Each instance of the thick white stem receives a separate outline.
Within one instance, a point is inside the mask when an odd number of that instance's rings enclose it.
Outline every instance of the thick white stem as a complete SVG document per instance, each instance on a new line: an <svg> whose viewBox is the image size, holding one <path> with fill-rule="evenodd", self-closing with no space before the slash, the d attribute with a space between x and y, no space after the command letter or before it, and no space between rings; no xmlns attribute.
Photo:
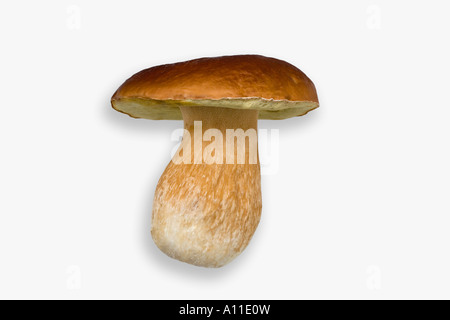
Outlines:
<svg viewBox="0 0 450 320"><path fill-rule="evenodd" d="M260 167L258 157L256 135L258 111L210 107L181 107L184 121L185 133L181 146L183 156L178 156L177 161L171 161L160 178L155 193L152 217L152 236L158 247L169 256L191 264L207 267L220 267L229 262L242 252L248 244L260 220L261 209ZM223 154L218 153L218 142L222 142ZM201 142L198 141L199 125L201 124ZM213 149L212 157L205 159ZM222 141L218 140L218 133L222 135ZM216 143L215 148L211 148L212 143ZM235 137L230 136L234 131ZM232 137L233 143L229 143Z"/></svg>

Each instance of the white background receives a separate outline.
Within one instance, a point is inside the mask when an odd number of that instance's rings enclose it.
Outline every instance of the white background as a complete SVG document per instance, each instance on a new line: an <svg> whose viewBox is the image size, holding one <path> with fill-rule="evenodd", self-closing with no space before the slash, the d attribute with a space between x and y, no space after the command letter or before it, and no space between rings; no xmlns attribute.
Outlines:
<svg viewBox="0 0 450 320"><path fill-rule="evenodd" d="M1 58L0 63L0 198L0 298L40 298L251 299L354 298L367 299L394 298L450 298L450 138L449 59L450 3L446 1L387 1L377 0L331 1L73 1L0 1ZM157 182L170 157L175 142L170 140L172 131L182 126L182 122L135 120L112 110L108 101L119 85L135 72L151 66L199 57L254 53L281 58L299 67L314 81L322 107L303 117L280 121L260 121L260 129L279 129L278 168L275 174L262 176L263 208L261 224L246 251L233 262L222 269L201 269L168 258L154 246L149 232L153 193Z"/></svg>

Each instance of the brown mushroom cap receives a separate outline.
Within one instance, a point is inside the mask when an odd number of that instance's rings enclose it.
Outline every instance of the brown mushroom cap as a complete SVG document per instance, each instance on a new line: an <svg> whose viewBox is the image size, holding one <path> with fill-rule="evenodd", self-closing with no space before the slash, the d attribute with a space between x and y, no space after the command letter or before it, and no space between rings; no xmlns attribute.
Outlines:
<svg viewBox="0 0 450 320"><path fill-rule="evenodd" d="M111 100L113 108L135 118L181 120L182 116L178 106L202 106L241 109L252 109L259 110L259 119L283 119L303 115L319 106L316 90L312 81L300 70L294 66L284 61L259 55L237 55L208 58L203 58L177 63L157 66L140 71L124 82L114 94Z"/></svg>

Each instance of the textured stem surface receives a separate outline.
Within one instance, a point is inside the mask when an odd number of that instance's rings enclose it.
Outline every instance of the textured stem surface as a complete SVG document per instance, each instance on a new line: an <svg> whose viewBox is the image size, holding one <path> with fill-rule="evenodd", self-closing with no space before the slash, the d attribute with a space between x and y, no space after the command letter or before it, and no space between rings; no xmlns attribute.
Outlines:
<svg viewBox="0 0 450 320"><path fill-rule="evenodd" d="M185 133L179 151L185 161L170 161L159 181L155 193L152 216L152 235L155 242L162 251L173 258L195 265L207 267L219 267L228 263L243 251L248 244L260 220L261 208L260 166L257 151L257 139L247 138L244 144L238 142L239 138L233 139L235 147L231 150L227 140L227 129L242 129L242 132L256 132L258 112L254 110L245 110L211 107L181 107L184 123ZM212 138L209 129L218 129L223 137L223 154L213 152L216 162L209 164L205 162L205 152L209 155L211 144L221 142L216 137ZM201 134L204 140L199 143L199 122L195 121L201 121ZM244 158L238 156L246 154L244 163L238 162ZM227 162L232 154L234 163ZM252 146L256 153L252 160Z"/></svg>

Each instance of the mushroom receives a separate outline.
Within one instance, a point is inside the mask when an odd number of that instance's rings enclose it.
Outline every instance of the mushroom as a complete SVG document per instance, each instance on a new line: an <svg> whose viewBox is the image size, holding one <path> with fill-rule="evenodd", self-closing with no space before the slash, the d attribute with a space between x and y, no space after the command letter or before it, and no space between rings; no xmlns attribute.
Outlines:
<svg viewBox="0 0 450 320"><path fill-rule="evenodd" d="M241 253L249 243L259 223L262 209L260 167L257 151L257 119L283 119L303 115L319 106L314 84L302 71L285 61L258 55L237 55L198 59L153 67L137 73L123 83L114 94L111 100L113 108L134 118L184 120L184 134L179 149L161 176L156 188L153 205L151 234L156 245L170 257L198 266L209 267L222 267Z"/></svg>

